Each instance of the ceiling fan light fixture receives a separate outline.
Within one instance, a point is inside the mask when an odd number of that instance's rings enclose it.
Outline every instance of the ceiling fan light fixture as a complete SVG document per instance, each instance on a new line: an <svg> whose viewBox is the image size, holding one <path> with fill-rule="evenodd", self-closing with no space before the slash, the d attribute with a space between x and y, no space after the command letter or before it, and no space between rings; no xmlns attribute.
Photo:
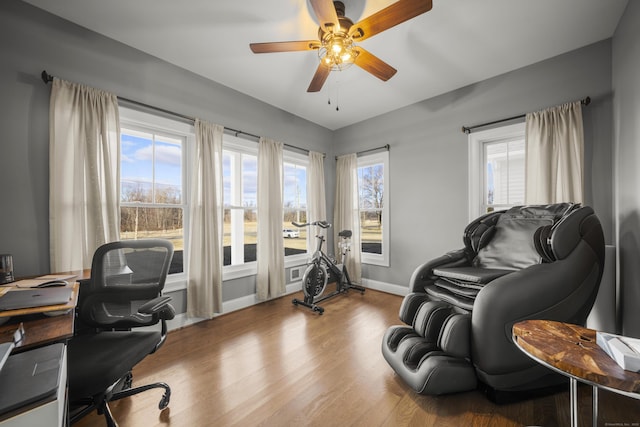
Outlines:
<svg viewBox="0 0 640 427"><path fill-rule="evenodd" d="M397 70L360 46L355 45L354 40L361 42L367 39L426 12L432 9L432 0L399 0L354 24L352 20L345 16L345 6L342 1L322 0L308 0L320 24L317 40L310 40L258 43L251 43L250 48L255 53L266 53L317 50L320 62L306 92L316 92L320 91L331 71L342 71L355 63L360 68L383 81L387 81L394 76Z"/></svg>
<svg viewBox="0 0 640 427"><path fill-rule="evenodd" d="M318 55L322 63L331 68L331 70L340 71L345 69L353 64L357 55L357 50L354 49L356 46L348 35L341 33L330 33L323 36L322 45L318 50Z"/></svg>

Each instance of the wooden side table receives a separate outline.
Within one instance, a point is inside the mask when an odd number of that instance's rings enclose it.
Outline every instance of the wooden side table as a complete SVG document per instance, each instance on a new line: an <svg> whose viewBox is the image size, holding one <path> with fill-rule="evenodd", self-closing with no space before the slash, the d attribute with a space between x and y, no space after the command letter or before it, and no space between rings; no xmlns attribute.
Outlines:
<svg viewBox="0 0 640 427"><path fill-rule="evenodd" d="M631 372L623 369L596 344L596 331L576 325L546 320L527 320L515 324L512 331L515 344L527 355L541 364L570 378L570 414L572 427L578 427L577 392L577 381L591 385L592 389L593 410L592 417L593 426L597 427L598 413L598 389L604 389L636 399L640 399L640 373Z"/></svg>

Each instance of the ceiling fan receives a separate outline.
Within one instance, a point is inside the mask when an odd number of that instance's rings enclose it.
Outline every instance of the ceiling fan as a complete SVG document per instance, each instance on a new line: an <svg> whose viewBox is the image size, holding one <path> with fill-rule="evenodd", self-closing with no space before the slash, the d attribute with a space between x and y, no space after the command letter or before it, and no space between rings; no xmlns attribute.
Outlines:
<svg viewBox="0 0 640 427"><path fill-rule="evenodd" d="M343 2L327 0L309 0L320 23L318 31L318 40L309 40L259 43L251 43L250 48L255 53L266 53L317 50L321 61L306 92L319 92L332 70L342 70L354 64L382 80L387 81L398 71L360 46L355 44L426 12L432 9L432 0L400 0L360 21L354 24L351 19L345 16L345 7Z"/></svg>

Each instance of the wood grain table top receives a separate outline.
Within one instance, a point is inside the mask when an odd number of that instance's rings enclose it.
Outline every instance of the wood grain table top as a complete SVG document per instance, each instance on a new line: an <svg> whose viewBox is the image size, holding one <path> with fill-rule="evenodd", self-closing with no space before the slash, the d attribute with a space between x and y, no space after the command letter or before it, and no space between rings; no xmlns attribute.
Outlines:
<svg viewBox="0 0 640 427"><path fill-rule="evenodd" d="M545 364L577 379L594 385L629 394L633 397L640 399L640 394L633 396L640 391L640 373L624 370L596 344L596 331L576 325L553 321L543 320L526 320L515 324L512 329L514 342L527 353Z"/></svg>
<svg viewBox="0 0 640 427"><path fill-rule="evenodd" d="M68 303L60 305L11 310L0 312L0 317L10 318L10 322L0 325L0 343L13 341L13 334L18 326L23 322L24 335L22 340L16 344L15 352L23 351L31 348L65 340L73 336L74 330L74 309L77 303L80 283L76 282L68 286L73 288L72 297Z"/></svg>

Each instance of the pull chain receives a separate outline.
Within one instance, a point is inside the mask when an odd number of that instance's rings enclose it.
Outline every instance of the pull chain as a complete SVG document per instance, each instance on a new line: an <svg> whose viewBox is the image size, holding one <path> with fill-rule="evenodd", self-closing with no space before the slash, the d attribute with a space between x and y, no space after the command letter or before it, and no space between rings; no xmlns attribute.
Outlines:
<svg viewBox="0 0 640 427"><path fill-rule="evenodd" d="M335 95L336 106L335 110L339 112L339 88L338 81L336 81L335 84L335 91L336 97ZM333 84L334 83L331 83L328 92L328 97L327 104L331 106L331 91Z"/></svg>

